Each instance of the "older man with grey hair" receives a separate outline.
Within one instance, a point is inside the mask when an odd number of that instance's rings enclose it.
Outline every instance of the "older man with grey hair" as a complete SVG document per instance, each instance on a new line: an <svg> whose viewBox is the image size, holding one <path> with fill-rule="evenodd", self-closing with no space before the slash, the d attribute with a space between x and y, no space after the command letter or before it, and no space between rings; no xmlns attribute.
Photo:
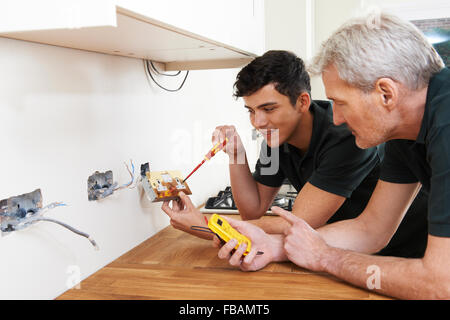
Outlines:
<svg viewBox="0 0 450 320"><path fill-rule="evenodd" d="M445 68L442 60L420 31L410 23L390 15L382 14L352 20L341 27L324 43L312 63L311 74L321 74L328 98L333 101L333 121L337 125L346 123L360 148L367 148L386 142L386 152L379 181L365 210L357 218L334 223L315 230L301 219L279 208L271 209L292 224L284 236L268 235L245 222L228 219L233 226L252 240L252 251L264 251L264 255L257 255L251 252L240 262L237 256L243 253L240 248L229 258L233 243L224 245L219 251L219 257L230 260L231 264L238 265L244 270L257 270L271 261L290 260L302 267L330 273L355 285L399 298L425 299L436 298L450 299L450 70ZM429 193L428 220L428 243L424 258L410 259L370 255L384 246L393 235L420 188Z"/></svg>

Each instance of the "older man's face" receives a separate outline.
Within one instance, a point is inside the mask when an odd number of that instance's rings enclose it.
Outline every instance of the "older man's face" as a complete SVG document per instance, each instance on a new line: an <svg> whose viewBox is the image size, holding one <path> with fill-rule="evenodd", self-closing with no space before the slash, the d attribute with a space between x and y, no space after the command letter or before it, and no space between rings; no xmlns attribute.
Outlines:
<svg viewBox="0 0 450 320"><path fill-rule="evenodd" d="M349 129L355 137L356 145L363 149L375 146L386 141L387 135L387 130L386 125L383 120L384 116L381 114L381 110L375 99L375 94L369 93L368 95L359 89L352 86L340 78L337 69L333 64L325 68L322 74L322 79L324 84L327 97L333 101L333 121L335 125L347 124Z"/></svg>

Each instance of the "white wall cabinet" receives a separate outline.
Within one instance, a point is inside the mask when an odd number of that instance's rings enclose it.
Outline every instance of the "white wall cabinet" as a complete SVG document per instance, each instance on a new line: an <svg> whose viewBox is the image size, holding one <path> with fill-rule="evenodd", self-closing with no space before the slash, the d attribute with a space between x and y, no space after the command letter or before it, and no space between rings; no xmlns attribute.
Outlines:
<svg viewBox="0 0 450 320"><path fill-rule="evenodd" d="M240 67L264 52L264 0L237 0L219 1L197 0L190 1L172 0L154 0L146 1L124 0L105 0L96 2L71 0L19 1L4 1L0 6L0 36L10 38L122 56L153 60L164 64L166 70L202 69Z"/></svg>
<svg viewBox="0 0 450 320"><path fill-rule="evenodd" d="M201 36L212 39L236 48L259 55L264 52L264 0L163 0L148 0L144 1L140 0L116 0L117 5L134 12L138 12L146 16L166 23L178 28L189 31Z"/></svg>

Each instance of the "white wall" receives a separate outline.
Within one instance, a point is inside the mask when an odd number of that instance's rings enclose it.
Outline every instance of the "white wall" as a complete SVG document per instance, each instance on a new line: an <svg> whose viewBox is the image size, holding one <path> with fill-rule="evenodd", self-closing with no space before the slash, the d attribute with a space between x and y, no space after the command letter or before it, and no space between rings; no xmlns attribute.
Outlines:
<svg viewBox="0 0 450 320"><path fill-rule="evenodd" d="M360 14L361 10L361 0L345 0L341 1L329 0L314 0L314 31L315 35L314 42L314 55L320 47L321 43L327 39L336 29L346 21L354 16ZM321 77L317 76L311 78L312 96L315 99L326 99L326 96Z"/></svg>
<svg viewBox="0 0 450 320"><path fill-rule="evenodd" d="M331 33L335 29L352 15L359 8L360 0L345 0L341 1L331 0L266 0L265 5L266 37L266 50L274 49L291 51L308 63L320 45ZM311 81L313 99L325 99L326 97L320 77L313 77Z"/></svg>
<svg viewBox="0 0 450 320"><path fill-rule="evenodd" d="M255 162L254 146L250 145L250 125L241 101L232 99L232 87L238 69L225 70L191 71L183 88L177 93L166 93L148 81L141 60L81 51L0 38L0 117L1 121L0 130L0 200L41 188L45 205L55 201L64 201L69 206L52 209L46 215L70 224L91 235L98 243L100 250L96 252L88 241L53 223L40 222L24 230L11 233L0 238L0 273L2 277L0 288L0 299L53 299L68 289L66 284L74 276L72 266L79 266L82 280L148 238L168 224L168 218L160 209L160 204L152 204L142 200L138 188L122 190L99 202L88 202L87 197L87 177L95 171L113 170L115 182L124 183L130 179L122 161L133 160L138 174L140 164L149 161L152 171L167 170L180 170L185 176L199 162L210 147L210 136L214 127L221 124L235 124L247 145L251 161ZM197 206L229 184L226 156L221 154L199 170L188 182L193 192L192 198ZM178 86L180 77L167 84L167 79L157 78L171 88Z"/></svg>
<svg viewBox="0 0 450 320"><path fill-rule="evenodd" d="M310 21L308 20L307 3L312 0L265 0L265 15L266 31L265 36L266 50L287 50L292 52L301 57L306 57L308 50L308 34Z"/></svg>

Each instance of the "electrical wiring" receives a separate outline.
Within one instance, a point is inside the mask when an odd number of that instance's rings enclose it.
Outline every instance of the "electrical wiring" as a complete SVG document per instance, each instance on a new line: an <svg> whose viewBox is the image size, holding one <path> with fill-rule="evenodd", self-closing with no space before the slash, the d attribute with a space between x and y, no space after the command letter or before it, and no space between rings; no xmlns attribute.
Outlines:
<svg viewBox="0 0 450 320"><path fill-rule="evenodd" d="M39 210L40 214L42 214L48 210L52 209L56 207L63 206L68 206L64 203L60 202L54 202L46 206Z"/></svg>
<svg viewBox="0 0 450 320"><path fill-rule="evenodd" d="M119 187L115 187L113 191L121 189L128 187L134 182L135 178L134 176L135 168L133 163L131 159L130 162L132 168L131 172L130 169L126 162L124 162L125 165L127 170L131 177L131 181Z"/></svg>
<svg viewBox="0 0 450 320"><path fill-rule="evenodd" d="M144 62L144 68L146 71L146 73L157 86L166 91L171 92L176 92L180 90L183 86L188 76L190 70L186 70L186 73L184 78L182 82L178 88L176 89L169 89L164 87L155 80L153 76L151 71L150 66L151 65L155 73L159 75L166 76L175 76L180 75L181 71L175 74L169 74L161 73L156 69L151 61L147 60L143 60Z"/></svg>
<svg viewBox="0 0 450 320"><path fill-rule="evenodd" d="M51 218L48 218L40 216L38 217L32 217L28 219L21 222L21 225L23 222L23 227L25 227L38 221L43 221L52 222L60 225L75 233L88 239L92 245L93 245L96 250L99 250L99 248L95 241L90 235L79 230L67 224ZM17 227L16 230L20 230Z"/></svg>
<svg viewBox="0 0 450 320"><path fill-rule="evenodd" d="M218 235L207 227L197 226L194 225L190 227L190 228L195 231L199 231L203 232L210 233L216 236L221 242L223 244L225 243Z"/></svg>
<svg viewBox="0 0 450 320"><path fill-rule="evenodd" d="M97 171L92 175L88 179L88 198L90 201L95 200L100 200L112 195L115 191L120 190L126 188L132 188L136 187L135 171L135 167L132 160L130 160L130 167L125 161L124 163L127 170L131 178L129 182L122 184L117 183L119 182L113 182L113 174L111 170L102 173Z"/></svg>
<svg viewBox="0 0 450 320"><path fill-rule="evenodd" d="M87 238L97 251L99 248L94 239L89 235L67 224L51 218L47 218L42 216L43 213L53 208L62 206L66 206L66 204L61 202L54 202L40 209L32 215L21 219L17 219L13 221L7 221L1 224L1 230L5 232L17 231L25 228L39 221L43 221L52 222L58 224L79 235Z"/></svg>
<svg viewBox="0 0 450 320"><path fill-rule="evenodd" d="M161 73L161 72L157 70L152 61L148 61L150 62L150 65L156 74L157 73L158 75L169 76L178 76L181 72L182 71L178 71L174 74Z"/></svg>
<svg viewBox="0 0 450 320"><path fill-rule="evenodd" d="M191 226L190 228L195 231L207 232L208 233L214 234L216 235L213 231L212 232L209 228L200 226Z"/></svg>

